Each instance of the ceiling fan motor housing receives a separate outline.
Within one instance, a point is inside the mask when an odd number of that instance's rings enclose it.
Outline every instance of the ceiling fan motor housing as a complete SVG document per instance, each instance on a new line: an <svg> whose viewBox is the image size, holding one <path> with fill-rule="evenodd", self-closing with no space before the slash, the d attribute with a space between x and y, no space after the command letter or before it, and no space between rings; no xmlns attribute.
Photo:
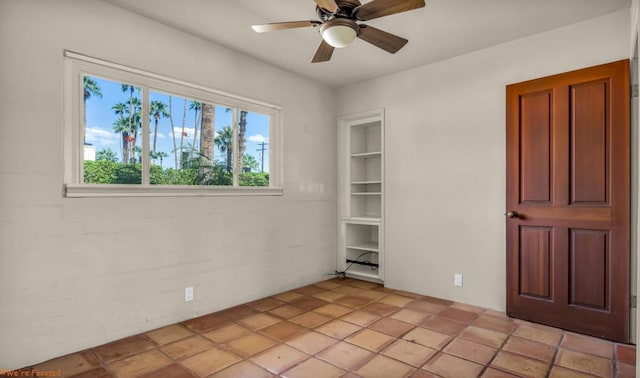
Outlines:
<svg viewBox="0 0 640 378"><path fill-rule="evenodd" d="M353 12L355 8L362 4L357 0L336 0L336 4L339 6L338 10L334 13L327 10L316 5L316 11L319 18L323 21L327 21L333 18L346 18L348 19L353 18Z"/></svg>

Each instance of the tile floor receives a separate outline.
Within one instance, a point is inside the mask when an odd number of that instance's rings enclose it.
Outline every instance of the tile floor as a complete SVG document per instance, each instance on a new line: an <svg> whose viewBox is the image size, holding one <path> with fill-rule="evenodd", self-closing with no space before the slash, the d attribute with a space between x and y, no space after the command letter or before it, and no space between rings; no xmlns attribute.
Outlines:
<svg viewBox="0 0 640 378"><path fill-rule="evenodd" d="M515 377L635 377L635 347L611 342L509 318L502 313L464 304L387 289L377 284L346 278L339 278L318 283L125 339L26 368L25 372L61 372L64 377L307 377L311 378L348 377Z"/></svg>

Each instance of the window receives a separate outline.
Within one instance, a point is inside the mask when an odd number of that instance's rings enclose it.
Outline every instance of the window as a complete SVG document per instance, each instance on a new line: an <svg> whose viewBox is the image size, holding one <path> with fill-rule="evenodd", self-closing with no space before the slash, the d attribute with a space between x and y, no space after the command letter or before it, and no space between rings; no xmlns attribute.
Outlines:
<svg viewBox="0 0 640 378"><path fill-rule="evenodd" d="M250 194L281 195L279 171L280 107L223 93L199 86L65 51L65 192L68 197L85 196L222 195Z"/></svg>

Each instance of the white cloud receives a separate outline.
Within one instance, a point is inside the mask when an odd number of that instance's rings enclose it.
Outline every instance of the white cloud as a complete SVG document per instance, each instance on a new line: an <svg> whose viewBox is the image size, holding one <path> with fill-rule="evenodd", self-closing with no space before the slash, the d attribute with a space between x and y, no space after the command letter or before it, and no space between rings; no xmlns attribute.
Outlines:
<svg viewBox="0 0 640 378"><path fill-rule="evenodd" d="M121 135L110 130L106 130L98 127L88 127L85 131L85 138L86 142L96 145L118 145L120 142Z"/></svg>
<svg viewBox="0 0 640 378"><path fill-rule="evenodd" d="M260 134L255 134L257 135L252 135L247 138L248 141L256 143L267 143L269 142L269 138L264 136Z"/></svg>
<svg viewBox="0 0 640 378"><path fill-rule="evenodd" d="M185 127L184 130L185 135L184 138L193 138L195 132L195 128L191 128ZM175 127L174 130L174 134L177 139L179 139L181 136L182 132L182 128L180 127Z"/></svg>

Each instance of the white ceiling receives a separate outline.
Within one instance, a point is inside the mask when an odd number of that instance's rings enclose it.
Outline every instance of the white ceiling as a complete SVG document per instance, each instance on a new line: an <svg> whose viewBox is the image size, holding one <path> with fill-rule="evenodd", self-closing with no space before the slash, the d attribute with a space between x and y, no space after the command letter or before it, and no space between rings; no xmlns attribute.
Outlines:
<svg viewBox="0 0 640 378"><path fill-rule="evenodd" d="M102 0L115 5L285 69L329 85L340 86L412 68L563 26L630 7L630 0L427 0L424 8L369 21L369 25L409 39L409 43L394 56L359 39L345 49L336 49L330 62L312 64L310 61L321 40L317 28L292 29L260 34L253 32L250 25L284 21L317 20L314 1L310 0Z"/></svg>

